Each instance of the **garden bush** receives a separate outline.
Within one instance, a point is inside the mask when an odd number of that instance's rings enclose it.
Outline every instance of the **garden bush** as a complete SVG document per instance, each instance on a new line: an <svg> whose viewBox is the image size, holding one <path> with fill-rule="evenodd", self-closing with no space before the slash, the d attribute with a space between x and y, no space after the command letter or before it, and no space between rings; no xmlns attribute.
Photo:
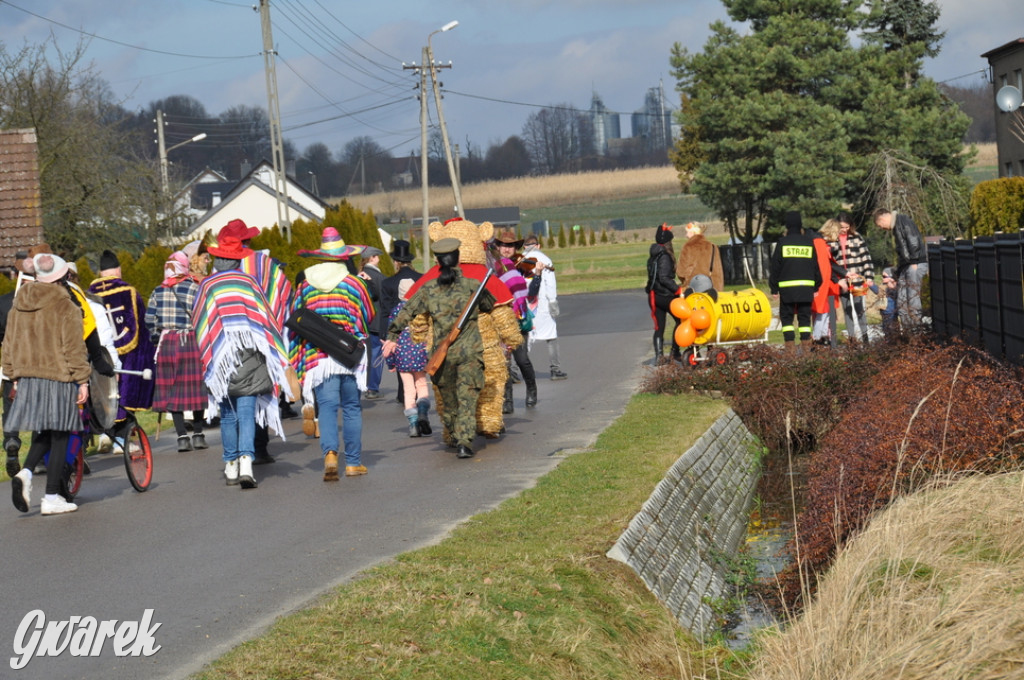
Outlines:
<svg viewBox="0 0 1024 680"><path fill-rule="evenodd" d="M796 524L796 538L787 548L795 559L779 576L779 583L766 584L765 593L780 595L790 612L801 607L806 596L814 592L818 576L827 569L838 549L865 525L875 511L945 474L986 473L1019 468L1024 459L1024 370L999 362L980 350L958 342L943 344L919 338L904 347L846 403L838 423L821 440L807 467L805 497Z"/></svg>

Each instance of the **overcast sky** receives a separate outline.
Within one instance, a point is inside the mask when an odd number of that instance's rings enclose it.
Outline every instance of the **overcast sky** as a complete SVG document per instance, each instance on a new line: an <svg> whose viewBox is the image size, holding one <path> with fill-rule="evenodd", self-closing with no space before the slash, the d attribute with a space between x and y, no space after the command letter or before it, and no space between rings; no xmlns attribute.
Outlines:
<svg viewBox="0 0 1024 680"><path fill-rule="evenodd" d="M375 2L338 2L334 0L271 0L273 35L278 53L277 79L284 134L300 151L313 142L324 142L336 154L352 138L366 134L397 156L419 148L419 111L413 71L402 69L402 62L418 64L429 33L456 19L460 26L431 38L435 58L453 67L440 73L446 94L442 103L453 143L468 141L481 149L521 132L525 120L540 105L567 103L586 110L596 92L609 109L623 113L622 135L630 135L629 113L641 108L647 90L663 86L669 103L677 101L668 65L671 46L677 41L698 52L704 47L712 20L729 20L719 0L387 0ZM239 0L78 0L16 0L0 3L0 33L8 51L44 40L51 32L60 46L73 47L83 34L91 34L88 56L124 106L135 111L158 99L183 93L198 99L213 116L236 104L267 106L260 21L252 3ZM941 0L940 29L948 32L940 56L926 63L926 73L937 80L966 85L981 83L986 63L979 54L1024 36L1020 0Z"/></svg>

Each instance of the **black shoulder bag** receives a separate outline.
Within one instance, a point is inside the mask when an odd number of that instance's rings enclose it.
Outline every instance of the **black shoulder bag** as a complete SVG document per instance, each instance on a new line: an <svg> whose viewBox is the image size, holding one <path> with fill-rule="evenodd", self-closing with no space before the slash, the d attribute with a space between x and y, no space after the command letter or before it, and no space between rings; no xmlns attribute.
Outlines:
<svg viewBox="0 0 1024 680"><path fill-rule="evenodd" d="M313 311L301 306L290 315L284 325L300 337L338 361L351 370L361 362L365 349L364 342L348 331Z"/></svg>

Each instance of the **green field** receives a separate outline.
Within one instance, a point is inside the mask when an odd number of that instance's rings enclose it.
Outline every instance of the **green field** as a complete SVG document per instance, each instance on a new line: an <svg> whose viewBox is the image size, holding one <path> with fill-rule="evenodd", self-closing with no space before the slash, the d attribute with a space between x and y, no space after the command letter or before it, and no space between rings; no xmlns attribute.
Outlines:
<svg viewBox="0 0 1024 680"><path fill-rule="evenodd" d="M568 226L577 225L599 232L608 225L609 220L624 219L626 230L654 227L665 222L672 224L684 224L690 221L713 221L717 219L714 213L694 196L678 194L674 195L626 199L597 203L555 206L524 210L521 214L521 229L526 231L533 222L547 220L553 228L560 223Z"/></svg>

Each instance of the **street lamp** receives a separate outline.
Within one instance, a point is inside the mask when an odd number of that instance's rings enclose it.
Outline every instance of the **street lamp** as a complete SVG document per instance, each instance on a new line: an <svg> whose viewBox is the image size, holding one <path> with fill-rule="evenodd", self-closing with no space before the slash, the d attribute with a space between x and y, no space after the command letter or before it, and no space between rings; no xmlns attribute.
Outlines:
<svg viewBox="0 0 1024 680"><path fill-rule="evenodd" d="M460 217L464 217L460 192L456 178L449 144L446 125L443 116L431 43L433 35L451 30L460 24L456 19L428 35L427 43L422 52L420 97L421 153L422 220L423 266L425 271L430 265L428 224L429 220L428 171L427 152L427 103L426 80L428 63L441 128L443 141L456 201L456 207Z"/></svg>
<svg viewBox="0 0 1024 680"><path fill-rule="evenodd" d="M163 192L165 196L169 194L168 160L167 156L169 152L181 147L189 143L201 141L207 137L207 133L200 133L189 139L164 149L161 143L160 156L161 178ZM159 141L163 142L163 135L159 134Z"/></svg>

